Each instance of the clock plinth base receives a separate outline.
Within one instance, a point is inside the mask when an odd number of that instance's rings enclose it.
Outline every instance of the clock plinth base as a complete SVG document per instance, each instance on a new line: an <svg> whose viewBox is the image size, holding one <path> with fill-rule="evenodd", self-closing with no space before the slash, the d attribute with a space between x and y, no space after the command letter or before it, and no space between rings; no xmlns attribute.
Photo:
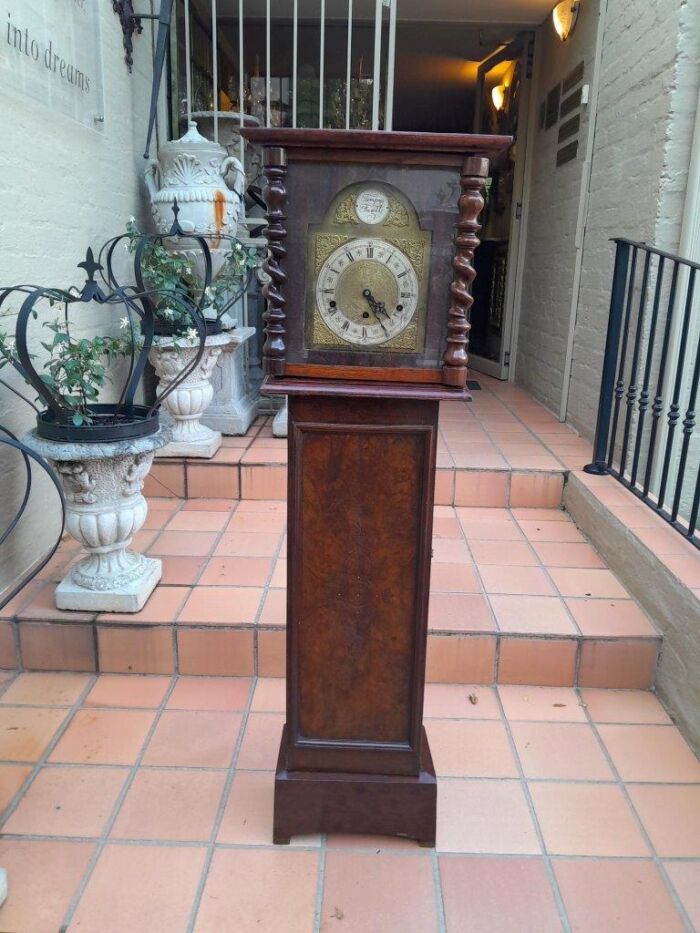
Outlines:
<svg viewBox="0 0 700 933"><path fill-rule="evenodd" d="M425 731L422 736L421 771L416 777L343 772L289 771L286 767L287 731L284 727L275 780L273 844L288 844L292 836L319 833L344 833L398 836L415 839L423 846L435 846L437 785L434 768Z"/></svg>

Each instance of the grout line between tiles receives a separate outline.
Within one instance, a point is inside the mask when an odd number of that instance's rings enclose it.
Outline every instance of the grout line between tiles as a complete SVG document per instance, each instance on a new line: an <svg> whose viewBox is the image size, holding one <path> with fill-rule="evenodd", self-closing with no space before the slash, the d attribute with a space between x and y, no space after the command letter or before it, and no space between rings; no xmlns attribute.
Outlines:
<svg viewBox="0 0 700 933"><path fill-rule="evenodd" d="M598 724L592 720L587 705L584 704L584 712L591 727L601 750L606 759L629 809L635 823L651 855L653 861L688 933L695 933L695 929L667 873L661 857L657 853L650 835L647 831L641 818L638 814L628 790L627 783L640 783L638 782L625 782L622 778L618 769L598 729ZM666 786L679 786L675 783L659 782Z"/></svg>
<svg viewBox="0 0 700 933"><path fill-rule="evenodd" d="M326 861L327 853L327 836L325 833L321 835L321 840L318 858L313 923L313 933L320 933L322 918L323 901L325 884Z"/></svg>
<svg viewBox="0 0 700 933"><path fill-rule="evenodd" d="M557 880L551 863L551 859L547 849L524 771L506 712L501 699L500 692L496 690L496 701L499 708L511 751L514 758L519 775L518 781L525 798L535 832L539 843L543 861L563 930L567 933L572 933Z"/></svg>
<svg viewBox="0 0 700 933"><path fill-rule="evenodd" d="M61 930L68 928L76 909L93 874L126 797L134 781L147 747L157 727L163 712L177 681L173 676L157 708L151 724L144 737L141 747L132 764L128 769L128 774L111 810L110 815L104 825L86 869L80 882L73 894L65 913Z"/></svg>
<svg viewBox="0 0 700 933"><path fill-rule="evenodd" d="M257 684L257 678L253 677L249 686L248 696L242 715L238 733L226 772L226 777L212 827L206 853L199 880L194 896L191 909L186 928L188 933L193 930L215 849L216 841L221 825L233 781L240 750L247 727L251 707Z"/></svg>
<svg viewBox="0 0 700 933"><path fill-rule="evenodd" d="M430 853L434 894L437 925L438 933L448 933L446 923L443 891L442 890L442 881L440 871L439 859L436 847L433 847Z"/></svg>

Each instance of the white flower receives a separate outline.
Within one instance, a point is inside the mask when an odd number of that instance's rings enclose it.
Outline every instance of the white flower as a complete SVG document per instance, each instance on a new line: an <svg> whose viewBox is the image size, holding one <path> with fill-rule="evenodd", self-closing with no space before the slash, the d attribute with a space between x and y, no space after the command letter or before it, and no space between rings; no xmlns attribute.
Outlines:
<svg viewBox="0 0 700 933"><path fill-rule="evenodd" d="M129 318L125 316L120 319L120 329L124 330L128 328L130 324Z"/></svg>
<svg viewBox="0 0 700 933"><path fill-rule="evenodd" d="M136 221L134 216L133 215L129 217L128 222L130 225L134 225Z"/></svg>
<svg viewBox="0 0 700 933"><path fill-rule="evenodd" d="M185 333L185 337L190 340L197 340L199 335L197 331L194 327L190 327Z"/></svg>
<svg viewBox="0 0 700 933"><path fill-rule="evenodd" d="M173 317L174 317L175 313L173 309L170 308L166 308L161 312L163 316L169 319Z"/></svg>
<svg viewBox="0 0 700 933"><path fill-rule="evenodd" d="M8 338L6 341L6 346L8 350L13 351L15 348L15 339L13 338Z"/></svg>
<svg viewBox="0 0 700 933"><path fill-rule="evenodd" d="M204 294L206 298L210 301L213 299L214 295L214 291L212 287L211 286L207 286L204 291Z"/></svg>

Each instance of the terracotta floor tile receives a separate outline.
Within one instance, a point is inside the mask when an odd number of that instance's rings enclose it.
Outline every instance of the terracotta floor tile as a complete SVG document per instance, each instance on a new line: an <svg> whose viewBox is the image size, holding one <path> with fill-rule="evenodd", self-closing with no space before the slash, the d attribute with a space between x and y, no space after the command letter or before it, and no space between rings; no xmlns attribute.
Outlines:
<svg viewBox="0 0 700 933"><path fill-rule="evenodd" d="M82 709L77 712L49 757L49 761L88 764L105 764L130 765L136 760L155 717L154 712L142 710L112 710Z"/></svg>
<svg viewBox="0 0 700 933"><path fill-rule="evenodd" d="M471 564L471 560L469 554L466 544L463 540L459 539L433 538L433 560L436 564L441 562Z"/></svg>
<svg viewBox="0 0 700 933"><path fill-rule="evenodd" d="M470 541L470 550L477 565L495 565L501 567L508 567L512 566L525 567L535 566L539 563L528 543L521 541L501 541L474 539Z"/></svg>
<svg viewBox="0 0 700 933"><path fill-rule="evenodd" d="M55 621L59 620L72 621L90 621L95 617L95 613L91 612L60 610L56 608L55 599L55 585L51 581L36 591L33 597L17 614L17 619L42 620Z"/></svg>
<svg viewBox="0 0 700 933"><path fill-rule="evenodd" d="M549 567L549 573L555 585L563 596L576 597L617 598L624 599L630 595L610 570Z"/></svg>
<svg viewBox="0 0 700 933"><path fill-rule="evenodd" d="M278 558L275 563L273 573L270 579L269 586L276 588L286 588L287 584L287 562L286 558Z"/></svg>
<svg viewBox="0 0 700 933"><path fill-rule="evenodd" d="M486 686L430 683L425 686L424 718L477 719L501 719L500 710L493 688Z"/></svg>
<svg viewBox="0 0 700 933"><path fill-rule="evenodd" d="M631 785L628 789L635 808L646 830L657 853L662 857L685 857L700 858L700 786L683 786Z"/></svg>
<svg viewBox="0 0 700 933"><path fill-rule="evenodd" d="M196 582L206 563L206 558L175 556L161 557L162 569L161 585L191 586Z"/></svg>
<svg viewBox="0 0 700 933"><path fill-rule="evenodd" d="M194 677L182 676L178 679L166 705L166 709L204 710L228 712L245 710L252 682L251 678L215 677Z"/></svg>
<svg viewBox="0 0 700 933"><path fill-rule="evenodd" d="M90 878L68 929L70 933L97 931L101 933L119 933L143 931L150 933L171 933L185 929L203 866L206 850L202 847L189 847L135 846L112 844L105 847Z"/></svg>
<svg viewBox="0 0 700 933"><path fill-rule="evenodd" d="M500 645L497 678L499 684L528 684L534 681L541 686L574 686L577 645L575 639L536 638L502 635Z"/></svg>
<svg viewBox="0 0 700 933"><path fill-rule="evenodd" d="M255 558L251 557L216 557L210 558L198 582L200 586L220 586L224 585L235 586L263 586L267 581L271 569L272 559L268 557Z"/></svg>
<svg viewBox="0 0 700 933"><path fill-rule="evenodd" d="M430 720L425 723L436 772L439 776L484 778L489 777L518 777L518 772L504 724L500 722Z"/></svg>
<svg viewBox="0 0 700 933"><path fill-rule="evenodd" d="M259 623L263 625L271 625L282 626L286 625L287 595L286 589L269 589L265 596L259 619Z"/></svg>
<svg viewBox="0 0 700 933"><path fill-rule="evenodd" d="M313 927L317 880L318 852L270 849L216 850L206 881L194 929L198 933L222 933L228 929L237 933L258 933L278 931L286 933L308 933Z"/></svg>
<svg viewBox="0 0 700 933"><path fill-rule="evenodd" d="M178 622L190 624L196 623L207 624L252 624L255 620L263 591L261 588L228 586L196 586L178 617Z"/></svg>
<svg viewBox="0 0 700 933"><path fill-rule="evenodd" d="M62 921L93 853L94 844L78 842L0 839L0 862L8 875L8 898L0 910L0 929L5 933L52 933L61 929Z"/></svg>
<svg viewBox="0 0 700 933"><path fill-rule="evenodd" d="M506 541L523 541L523 536L517 524L509 519L474 520L460 517L461 524L468 541L483 540Z"/></svg>
<svg viewBox="0 0 700 933"><path fill-rule="evenodd" d="M481 565L478 570L487 593L492 594L549 595L554 595L554 590L543 570L538 567L524 567L516 566L504 568L499 566Z"/></svg>
<svg viewBox="0 0 700 933"><path fill-rule="evenodd" d="M535 783L529 785L530 791L547 852L553 855L604 856L647 856L649 852L621 789L612 784L560 783Z"/></svg>
<svg viewBox="0 0 700 933"><path fill-rule="evenodd" d="M129 773L127 768L81 767L71 768L45 767L40 770L15 810L3 827L3 833L26 835L96 837L101 835Z"/></svg>
<svg viewBox="0 0 700 933"><path fill-rule="evenodd" d="M216 532L221 531L229 520L228 514L223 511L212 511L199 510L195 511L180 511L169 520L167 527L169 531L204 532Z"/></svg>
<svg viewBox="0 0 700 933"><path fill-rule="evenodd" d="M481 593L481 585L477 578L473 565L464 563L436 562L431 564L431 580L430 587L431 593L449 592L460 593ZM284 569L286 573L286 560Z"/></svg>
<svg viewBox="0 0 700 933"><path fill-rule="evenodd" d="M685 862L667 862L664 867L671 880L674 888L683 905L691 923L695 929L700 929L700 862L689 863Z"/></svg>
<svg viewBox="0 0 700 933"><path fill-rule="evenodd" d="M696 782L700 782L700 763L675 727L671 726L636 725L611 725L598 725L598 730L623 781Z"/></svg>
<svg viewBox="0 0 700 933"><path fill-rule="evenodd" d="M259 713L251 713L249 717L239 754L236 767L240 769L261 770L275 769L279 750L281 733L285 718L284 715Z"/></svg>
<svg viewBox="0 0 700 933"><path fill-rule="evenodd" d="M581 691L582 698L593 721L601 723L639 723L671 725L671 720L656 696L648 691L636 690L619 690L586 688Z"/></svg>
<svg viewBox="0 0 700 933"><path fill-rule="evenodd" d="M659 634L636 603L628 599L579 599L571 598L566 600L566 604L583 634L587 636L596 637L614 636L619 637L653 637Z"/></svg>
<svg viewBox="0 0 700 933"><path fill-rule="evenodd" d="M439 861L446 925L450 933L559 933L561 926L556 905L544 864L541 858L513 858L441 856Z"/></svg>
<svg viewBox="0 0 700 933"><path fill-rule="evenodd" d="M167 676L141 675L102 674L98 676L95 684L82 705L92 707L114 707L155 708L159 706L171 682L171 678Z"/></svg>
<svg viewBox="0 0 700 933"><path fill-rule="evenodd" d="M89 682L89 675L66 673L20 673L2 696L0 703L5 704L50 705L73 705L77 700Z"/></svg>
<svg viewBox="0 0 700 933"><path fill-rule="evenodd" d="M185 500L182 505L182 511L221 511L231 513L234 506L238 507L237 501L229 498L209 498L199 497ZM234 444L230 444L231 441L240 440L245 440L245 438L237 438L223 437L223 446L238 446Z"/></svg>
<svg viewBox="0 0 700 933"><path fill-rule="evenodd" d="M536 778L608 781L615 779L590 725L580 723L526 722L513 722L510 727L525 776L530 779Z"/></svg>
<svg viewBox="0 0 700 933"><path fill-rule="evenodd" d="M680 933L684 928L667 890L655 866L650 861L604 860L591 860L581 861L557 860L552 864L572 930L590 933Z"/></svg>
<svg viewBox="0 0 700 933"><path fill-rule="evenodd" d="M494 670L496 651L496 638L491 635L478 636L453 634L443 635L433 635L429 633L427 649L426 679L430 682L464 684L471 683L492 684L494 677Z"/></svg>
<svg viewBox="0 0 700 933"><path fill-rule="evenodd" d="M280 544L280 534L276 532L272 533L242 532L227 532L222 535L214 553L216 557L222 556L271 557L277 552Z"/></svg>
<svg viewBox="0 0 700 933"><path fill-rule="evenodd" d="M571 568L605 568L605 563L597 552L589 544L579 543L551 542L539 542L535 541L532 546L540 560L545 566Z"/></svg>
<svg viewBox="0 0 700 933"><path fill-rule="evenodd" d="M286 516L287 512L287 504L285 500L263 499L249 499L240 501L235 514L254 513L280 514Z"/></svg>
<svg viewBox="0 0 700 933"><path fill-rule="evenodd" d="M155 770L142 769L137 773L122 805L110 835L115 839L141 839L171 841L209 841L226 777L225 772L221 771L159 769Z"/></svg>
<svg viewBox="0 0 700 933"><path fill-rule="evenodd" d="M257 677L251 708L252 712L284 712L286 701L286 682L284 678L277 678Z"/></svg>
<svg viewBox="0 0 700 933"><path fill-rule="evenodd" d="M141 611L136 613L105 613L98 615L98 621L109 622L158 623L170 623L174 622L189 593L189 588L182 586L165 586L159 585L154 591Z"/></svg>
<svg viewBox="0 0 700 933"><path fill-rule="evenodd" d="M326 857L320 931L327 933L341 929L345 933L367 933L372 929L386 933L429 933L438 929L431 860L425 855L408 858L393 853L369 854L332 849Z"/></svg>
<svg viewBox="0 0 700 933"><path fill-rule="evenodd" d="M8 764L2 764L0 767L0 814L4 811L33 769L30 765Z"/></svg>
<svg viewBox="0 0 700 933"><path fill-rule="evenodd" d="M202 711L192 712L169 710L163 713L144 754L143 763L147 765L164 765L176 767L227 767L231 760L241 723L241 715L237 713Z"/></svg>
<svg viewBox="0 0 700 933"><path fill-rule="evenodd" d="M462 532L460 524L456 517L435 516L433 522L433 536L437 538L462 538Z"/></svg>
<svg viewBox="0 0 700 933"><path fill-rule="evenodd" d="M540 854L540 848L523 790L517 781L499 780L451 780L441 782L438 795L437 850L444 852L511 854Z"/></svg>
<svg viewBox="0 0 700 933"><path fill-rule="evenodd" d="M522 520L535 522L550 521L554 521L569 522L570 520L567 513L561 508L538 508L514 507L511 511L512 516L518 521Z"/></svg>
<svg viewBox="0 0 700 933"><path fill-rule="evenodd" d="M272 845L273 808L274 796L274 773L270 771L236 771L225 808L217 842L240 845ZM291 846L320 846L321 840L320 835L294 837L291 842Z"/></svg>
<svg viewBox="0 0 700 933"><path fill-rule="evenodd" d="M149 549L149 554L156 555L198 557L206 557L213 548L217 538L217 534L213 532L201 532L169 531L162 532Z"/></svg>
<svg viewBox="0 0 700 933"><path fill-rule="evenodd" d="M499 685L497 689L501 699L506 717L512 722L524 721L578 722L583 723L587 722L584 708L580 701L577 693L573 688L561 687L506 685Z"/></svg>
<svg viewBox="0 0 700 933"><path fill-rule="evenodd" d="M40 708L33 709L12 707L1 707L0 712L0 761L35 761L39 759L55 733L66 717L67 710Z"/></svg>
<svg viewBox="0 0 700 933"><path fill-rule="evenodd" d="M527 519L519 519L518 523L522 531L528 539L534 542L586 543L584 537L571 521L563 522L559 520L552 521L548 520L543 521Z"/></svg>
<svg viewBox="0 0 700 933"><path fill-rule="evenodd" d="M431 593L429 600L429 610L428 625L430 630L435 631L468 632L495 632L495 625L488 603L482 594L438 593Z"/></svg>
<svg viewBox="0 0 700 933"><path fill-rule="evenodd" d="M280 533L285 529L286 521L286 512L244 512L239 509L230 519L226 528L227 532L269 533L279 531Z"/></svg>
<svg viewBox="0 0 700 933"><path fill-rule="evenodd" d="M563 600L553 596L538 596L491 594L489 600L500 631L512 633L533 634L577 634L577 630L568 614Z"/></svg>

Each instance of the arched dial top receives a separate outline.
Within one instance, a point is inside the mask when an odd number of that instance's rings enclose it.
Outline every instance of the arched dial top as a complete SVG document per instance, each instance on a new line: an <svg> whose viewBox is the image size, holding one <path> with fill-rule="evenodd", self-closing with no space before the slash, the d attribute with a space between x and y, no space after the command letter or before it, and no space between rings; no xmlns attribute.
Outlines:
<svg viewBox="0 0 700 933"><path fill-rule="evenodd" d="M316 304L323 321L333 334L350 344L365 347L381 345L401 334L411 322L416 311L418 298L418 278L409 258L400 248L380 238L372 237L358 237L336 248L322 265L316 281Z"/></svg>

